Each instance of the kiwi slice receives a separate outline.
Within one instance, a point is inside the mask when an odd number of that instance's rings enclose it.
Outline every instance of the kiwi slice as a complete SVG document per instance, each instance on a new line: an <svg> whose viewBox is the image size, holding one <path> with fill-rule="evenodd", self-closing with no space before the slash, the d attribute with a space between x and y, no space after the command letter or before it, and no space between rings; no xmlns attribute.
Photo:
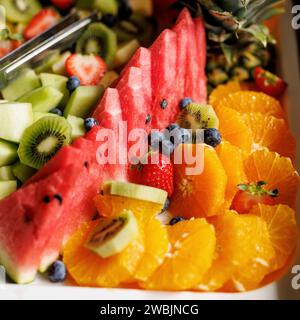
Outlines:
<svg viewBox="0 0 300 320"><path fill-rule="evenodd" d="M24 134L19 145L18 154L22 163L32 168L39 169L46 163L65 145L69 144L71 141L71 137L72 129L67 120L62 117L44 117L25 130Z"/></svg>
<svg viewBox="0 0 300 320"><path fill-rule="evenodd" d="M129 183L117 181L107 181L103 187L103 193L106 194L125 197L139 200L151 202L159 204L165 204L167 197L167 192L163 190L147 186Z"/></svg>
<svg viewBox="0 0 300 320"><path fill-rule="evenodd" d="M132 211L124 210L120 215L114 218L104 218L100 219L99 223L92 232L85 245L85 247L94 252L103 258L107 258L119 253L123 251L137 236L139 232L138 224L134 215Z"/></svg>
<svg viewBox="0 0 300 320"><path fill-rule="evenodd" d="M92 54L90 53L99 54L103 58L108 65L111 65L114 59L117 49L117 38L115 33L110 29L102 23L94 23L90 25L77 42L76 51L83 54Z"/></svg>
<svg viewBox="0 0 300 320"><path fill-rule="evenodd" d="M178 124L183 128L190 129L194 131L201 129L212 128L219 129L219 120L212 106L208 105L204 105L193 103L191 103L181 112L178 118Z"/></svg>
<svg viewBox="0 0 300 320"><path fill-rule="evenodd" d="M18 23L18 22L22 23L26 23L30 21L34 15L36 15L42 8L40 4L37 0L0 0L0 5L2 5L6 10L6 17L9 21Z"/></svg>

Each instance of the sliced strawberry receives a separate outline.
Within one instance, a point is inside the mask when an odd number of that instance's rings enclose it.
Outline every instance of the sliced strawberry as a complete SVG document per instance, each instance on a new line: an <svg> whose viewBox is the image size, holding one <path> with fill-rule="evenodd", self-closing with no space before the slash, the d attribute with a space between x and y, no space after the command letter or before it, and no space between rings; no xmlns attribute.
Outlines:
<svg viewBox="0 0 300 320"><path fill-rule="evenodd" d="M59 22L60 16L56 11L50 8L46 8L46 9L41 10L38 14L34 16L24 31L24 39L29 40L37 36L47 30Z"/></svg>
<svg viewBox="0 0 300 320"><path fill-rule="evenodd" d="M238 185L239 190L235 196L232 203L231 209L236 211L241 214L249 213L254 206L260 204L271 205L275 205L275 200L274 198L278 196L279 191L277 189L270 191L266 190L264 187L266 184L266 182L261 181L257 183L244 184Z"/></svg>
<svg viewBox="0 0 300 320"><path fill-rule="evenodd" d="M60 9L67 9L71 7L75 2L75 0L51 0L51 3Z"/></svg>
<svg viewBox="0 0 300 320"><path fill-rule="evenodd" d="M98 85L100 81L103 77L107 70L107 66L103 59L99 56L91 54L91 55L72 54L66 61L66 69L69 76L75 76L80 79L81 85Z"/></svg>

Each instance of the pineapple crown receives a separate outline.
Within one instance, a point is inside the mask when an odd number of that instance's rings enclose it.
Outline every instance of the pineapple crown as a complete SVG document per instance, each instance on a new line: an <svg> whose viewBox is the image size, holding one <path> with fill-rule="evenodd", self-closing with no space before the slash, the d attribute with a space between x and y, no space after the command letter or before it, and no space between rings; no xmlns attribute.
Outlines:
<svg viewBox="0 0 300 320"><path fill-rule="evenodd" d="M194 15L200 15L204 18L206 25L208 39L210 42L224 45L225 43L234 41L234 39L245 39L253 38L264 46L266 47L268 43L273 43L275 42L274 38L270 35L268 28L263 25L263 22L276 15L282 14L285 11L281 5L286 1L284 0L215 0L178 0L173 6L174 9L181 9L186 6Z"/></svg>

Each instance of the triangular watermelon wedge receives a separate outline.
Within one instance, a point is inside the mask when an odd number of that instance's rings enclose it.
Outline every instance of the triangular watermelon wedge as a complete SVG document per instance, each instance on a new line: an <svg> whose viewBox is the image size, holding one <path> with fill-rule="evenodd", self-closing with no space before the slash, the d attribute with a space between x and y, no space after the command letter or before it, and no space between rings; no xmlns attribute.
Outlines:
<svg viewBox="0 0 300 320"><path fill-rule="evenodd" d="M166 28L154 43L150 49L151 53L152 69L152 88L153 92L152 105L152 115L153 113L152 126L153 129L165 128L171 123L175 121L179 111L179 98L177 90L177 34L173 31Z"/></svg>

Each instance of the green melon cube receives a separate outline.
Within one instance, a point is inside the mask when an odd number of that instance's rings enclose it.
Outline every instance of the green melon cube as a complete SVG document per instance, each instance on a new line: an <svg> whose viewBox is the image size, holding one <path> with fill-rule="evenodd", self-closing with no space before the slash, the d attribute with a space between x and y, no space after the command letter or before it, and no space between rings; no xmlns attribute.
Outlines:
<svg viewBox="0 0 300 320"><path fill-rule="evenodd" d="M39 78L33 70L24 70L19 76L19 77L10 82L7 87L4 88L1 92L4 99L10 101L15 101L29 92L30 92L41 86Z"/></svg>
<svg viewBox="0 0 300 320"><path fill-rule="evenodd" d="M2 139L14 142L19 143L24 132L33 122L33 118L32 107L30 103L2 103L0 106L0 139Z"/></svg>
<svg viewBox="0 0 300 320"><path fill-rule="evenodd" d="M59 106L63 107L67 104L69 97L69 91L67 87L68 78L64 76L53 74L47 73L43 73L39 76L41 77L42 86L45 87L51 87L56 89L62 93L63 97L61 101Z"/></svg>
<svg viewBox="0 0 300 320"><path fill-rule="evenodd" d="M13 173L15 177L23 183L25 182L35 174L38 171L34 169L25 165L20 162L17 162L13 167Z"/></svg>
<svg viewBox="0 0 300 320"><path fill-rule="evenodd" d="M0 181L8 181L15 180L15 177L13 173L13 167L11 166L5 166L0 168Z"/></svg>
<svg viewBox="0 0 300 320"><path fill-rule="evenodd" d="M64 114L66 118L71 115L82 118L86 118L93 110L96 106L100 98L103 94L104 90L103 86L80 86L73 92L65 109Z"/></svg>
<svg viewBox="0 0 300 320"><path fill-rule="evenodd" d="M74 140L80 137L85 135L86 132L84 124L84 119L77 117L69 115L67 118L67 120L71 126L72 128L72 140Z"/></svg>
<svg viewBox="0 0 300 320"><path fill-rule="evenodd" d="M43 87L35 90L27 94L18 100L21 102L25 102L33 104L32 105L32 110L35 112L48 112L53 109L57 107L60 103L62 101L63 95L61 92L54 88L50 87Z"/></svg>
<svg viewBox="0 0 300 320"><path fill-rule="evenodd" d="M18 145L5 141L0 139L0 167L5 166L13 164L18 158L17 149L18 151Z"/></svg>
<svg viewBox="0 0 300 320"><path fill-rule="evenodd" d="M13 180L15 181L0 181L0 200L1 200L5 198L17 190L17 181Z"/></svg>

